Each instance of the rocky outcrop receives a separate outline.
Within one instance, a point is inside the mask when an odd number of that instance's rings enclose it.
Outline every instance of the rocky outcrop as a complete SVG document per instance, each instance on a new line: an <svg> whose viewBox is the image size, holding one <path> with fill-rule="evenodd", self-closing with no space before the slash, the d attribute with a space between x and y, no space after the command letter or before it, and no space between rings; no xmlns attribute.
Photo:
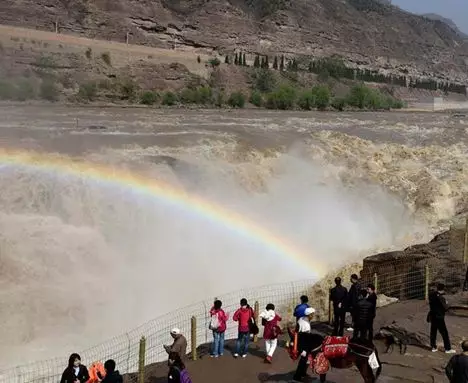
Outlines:
<svg viewBox="0 0 468 383"><path fill-rule="evenodd" d="M426 291L426 279L427 277L431 287L440 282L445 283L447 291L454 293L462 289L465 278L466 265L464 265L461 258L453 255L450 250L451 246L450 241L452 237L449 230L435 237L430 243L412 246L402 251L387 252L364 258L361 276L365 281L373 281L377 273L378 288L379 292L400 299L424 299Z"/></svg>
<svg viewBox="0 0 468 383"><path fill-rule="evenodd" d="M130 42L172 49L202 49L206 51L228 52L242 50L251 53L316 56L342 55L352 64L391 72L443 77L462 82L466 81L468 48L459 35L446 23L411 14L391 5L372 0L321 0L302 2L282 0L257 1L247 0L153 0L143 0L136 2L129 0L98 1L94 0L43 0L39 2L26 2L19 0L3 0L0 4L0 23L52 31L58 26L59 31L97 38L125 42L128 34Z"/></svg>

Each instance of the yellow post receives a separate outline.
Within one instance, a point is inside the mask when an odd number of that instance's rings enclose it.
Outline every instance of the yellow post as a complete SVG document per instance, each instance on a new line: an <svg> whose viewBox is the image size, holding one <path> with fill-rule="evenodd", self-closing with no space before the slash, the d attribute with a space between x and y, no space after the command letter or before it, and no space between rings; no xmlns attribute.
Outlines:
<svg viewBox="0 0 468 383"><path fill-rule="evenodd" d="M257 301L255 301L254 308L254 320L258 327L259 308L259 302ZM253 341L256 342L258 341L258 334L254 335Z"/></svg>
<svg viewBox="0 0 468 383"><path fill-rule="evenodd" d="M374 273L374 285L376 292L377 294L378 292L378 277L377 273Z"/></svg>
<svg viewBox="0 0 468 383"><path fill-rule="evenodd" d="M332 303L329 299L328 310L328 321L330 325L332 325L333 311L332 313L333 308Z"/></svg>
<svg viewBox="0 0 468 383"><path fill-rule="evenodd" d="M145 379L145 364L146 344L146 338L143 336L140 341L139 348L139 353L138 374L138 383L144 383Z"/></svg>
<svg viewBox="0 0 468 383"><path fill-rule="evenodd" d="M468 263L468 218L467 216L465 227L464 247L463 261L465 264Z"/></svg>
<svg viewBox="0 0 468 383"><path fill-rule="evenodd" d="M191 321L191 342L192 358L195 362L198 358L197 357L197 321L195 316L192 316Z"/></svg>
<svg viewBox="0 0 468 383"><path fill-rule="evenodd" d="M425 269L425 300L428 301L429 299L429 292L430 274L429 265L426 264Z"/></svg>

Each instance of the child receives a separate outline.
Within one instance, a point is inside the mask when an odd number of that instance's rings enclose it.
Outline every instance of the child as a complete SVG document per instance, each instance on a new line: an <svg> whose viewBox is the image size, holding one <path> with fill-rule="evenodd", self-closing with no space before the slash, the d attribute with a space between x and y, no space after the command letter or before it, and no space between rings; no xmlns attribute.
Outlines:
<svg viewBox="0 0 468 383"><path fill-rule="evenodd" d="M233 320L238 322L238 338L236 344L236 350L234 356L236 359L240 354L244 359L247 355L250 338L250 323L254 317L254 313L253 309L249 306L246 299L242 298L240 302L240 308L234 313Z"/></svg>

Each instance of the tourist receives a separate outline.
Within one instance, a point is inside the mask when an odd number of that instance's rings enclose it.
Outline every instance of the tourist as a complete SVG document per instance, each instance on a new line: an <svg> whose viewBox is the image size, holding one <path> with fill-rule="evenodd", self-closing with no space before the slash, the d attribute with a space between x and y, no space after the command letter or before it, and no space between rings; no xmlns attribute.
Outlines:
<svg viewBox="0 0 468 383"><path fill-rule="evenodd" d="M466 340L461 343L462 353L458 355L454 355L450 360L445 368L446 374L450 382L451 383L468 383L468 340Z"/></svg>
<svg viewBox="0 0 468 383"><path fill-rule="evenodd" d="M445 298L445 285L440 282L437 286L436 291L431 292L429 295L429 302L430 310L427 316L427 321L431 323L430 330L430 343L432 348L432 352L438 352L436 341L437 337L437 331L439 331L443 339L444 345L445 353L450 354L457 352L452 350L448 332L445 321L445 315L449 308Z"/></svg>
<svg viewBox="0 0 468 383"><path fill-rule="evenodd" d="M377 297L375 285L374 285L370 283L367 286L368 295L367 299L372 305L372 316L369 323L369 329L368 327L369 335L369 339L373 341L374 335L373 337L374 332L373 328L374 322L376 315L377 301Z"/></svg>
<svg viewBox="0 0 468 383"><path fill-rule="evenodd" d="M305 316L305 310L310 307L308 303L308 298L306 295L302 295L300 298L300 302L302 302L296 306L294 310L294 316L296 319L296 321Z"/></svg>
<svg viewBox="0 0 468 383"><path fill-rule="evenodd" d="M359 283L359 279L357 275L356 274L352 274L350 279L351 283L351 286L348 293L347 300L348 298L347 311L351 314L352 322L352 327L348 328L348 331L353 331L353 327L355 322L356 312L356 306L358 302L359 298L361 287Z"/></svg>
<svg viewBox="0 0 468 383"><path fill-rule="evenodd" d="M210 311L210 316L211 318L209 327L213 334L213 343L211 352L211 356L216 358L223 355L224 351L225 332L227 328L226 323L228 319L228 316L221 307L222 307L222 302L219 300L215 300L213 306Z"/></svg>
<svg viewBox="0 0 468 383"><path fill-rule="evenodd" d="M86 366L81 364L81 358L79 354L74 353L69 356L68 367L64 371L62 375L60 383L84 383L88 381L90 377Z"/></svg>
<svg viewBox="0 0 468 383"><path fill-rule="evenodd" d="M247 300L243 297L240 302L240 308L234 313L233 318L234 321L238 322L238 335L234 357L238 357L240 354L244 359L247 355L250 339L251 327L250 329L251 323L254 319L254 313L253 309L249 306Z"/></svg>
<svg viewBox="0 0 468 383"><path fill-rule="evenodd" d="M182 335L180 329L176 328L175 328L171 330L170 334L173 339L173 344L169 346L170 345L165 345L163 346L167 353L169 354L172 352L178 352L182 360L185 360L186 356L187 346L187 342L186 338Z"/></svg>
<svg viewBox="0 0 468 383"><path fill-rule="evenodd" d="M107 360L104 364L104 367L106 374L104 378L102 379L101 383L121 383L123 382L123 378L119 371L115 369L116 367L116 363L114 360L110 359L111 360ZM99 376L99 371L98 374Z"/></svg>
<svg viewBox="0 0 468 383"><path fill-rule="evenodd" d="M190 378L183 362L178 352L170 352L169 355L168 364L169 368L168 377L168 383L192 383Z"/></svg>
<svg viewBox="0 0 468 383"><path fill-rule="evenodd" d="M318 334L311 334L311 326L310 322L316 310L310 307L303 311L305 315L298 320L297 345L297 349L300 356L297 368L293 378L296 381L301 381L307 374L308 363L309 355L311 352L313 347L312 346L314 339Z"/></svg>
<svg viewBox="0 0 468 383"><path fill-rule="evenodd" d="M335 277L335 286L330 291L329 299L333 304L334 319L334 323L333 336L344 336L344 329L346 312L347 298L348 290L342 285L342 281L340 277Z"/></svg>
<svg viewBox="0 0 468 383"><path fill-rule="evenodd" d="M373 311L373 305L368 299L368 293L367 289L362 289L359 294L359 299L355 307L354 329L353 338L355 340L359 340L365 342L369 340L369 333L370 325L372 321Z"/></svg>
<svg viewBox="0 0 468 383"><path fill-rule="evenodd" d="M265 310L259 315L262 320L262 324L264 327L264 331L263 338L265 342L266 353L265 362L268 363L272 363L272 358L275 351L277 347L278 337L281 333L281 329L279 328L278 324L282 319L275 311L275 306L271 303L266 306Z"/></svg>

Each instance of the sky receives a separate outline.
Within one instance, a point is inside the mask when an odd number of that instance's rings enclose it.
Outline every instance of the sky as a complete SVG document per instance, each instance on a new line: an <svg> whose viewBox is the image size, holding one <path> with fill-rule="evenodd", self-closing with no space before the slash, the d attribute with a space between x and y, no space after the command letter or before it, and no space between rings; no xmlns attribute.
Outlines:
<svg viewBox="0 0 468 383"><path fill-rule="evenodd" d="M468 0L392 0L392 4L396 5L411 12L419 14L424 13L436 13L444 17L452 19L464 33L468 33Z"/></svg>

